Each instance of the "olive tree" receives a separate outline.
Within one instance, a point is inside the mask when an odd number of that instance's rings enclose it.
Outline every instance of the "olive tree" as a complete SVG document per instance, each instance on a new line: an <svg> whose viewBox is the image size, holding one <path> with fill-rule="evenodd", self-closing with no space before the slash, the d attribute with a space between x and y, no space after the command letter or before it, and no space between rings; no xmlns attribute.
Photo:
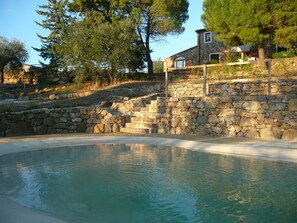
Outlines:
<svg viewBox="0 0 297 223"><path fill-rule="evenodd" d="M5 83L4 82L4 69L7 68L14 70L15 70L21 67L24 62L28 59L28 53L25 47L24 43L20 42L20 41L15 39L10 41L6 38L2 36L0 36L0 64L1 84Z"/></svg>

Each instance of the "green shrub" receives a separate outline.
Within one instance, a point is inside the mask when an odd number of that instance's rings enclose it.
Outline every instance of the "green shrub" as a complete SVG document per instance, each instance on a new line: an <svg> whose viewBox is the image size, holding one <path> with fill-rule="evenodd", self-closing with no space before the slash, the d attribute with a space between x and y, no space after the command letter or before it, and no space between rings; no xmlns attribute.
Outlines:
<svg viewBox="0 0 297 223"><path fill-rule="evenodd" d="M272 57L272 58L276 59L274 58L288 58L296 56L296 52L292 49L291 50L278 52L273 54Z"/></svg>

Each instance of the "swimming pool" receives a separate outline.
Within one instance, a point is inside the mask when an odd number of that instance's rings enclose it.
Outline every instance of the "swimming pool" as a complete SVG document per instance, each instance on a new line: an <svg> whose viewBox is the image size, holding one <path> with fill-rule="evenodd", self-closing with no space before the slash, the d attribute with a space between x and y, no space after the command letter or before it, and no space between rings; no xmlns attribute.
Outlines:
<svg viewBox="0 0 297 223"><path fill-rule="evenodd" d="M102 144L98 145L82 145L22 152L0 156L0 193L4 194L20 204L43 211L68 222L82 222L86 223L101 222L294 222L297 218L297 164L290 162L280 162L228 156L204 153L170 146L161 146L134 144Z"/></svg>

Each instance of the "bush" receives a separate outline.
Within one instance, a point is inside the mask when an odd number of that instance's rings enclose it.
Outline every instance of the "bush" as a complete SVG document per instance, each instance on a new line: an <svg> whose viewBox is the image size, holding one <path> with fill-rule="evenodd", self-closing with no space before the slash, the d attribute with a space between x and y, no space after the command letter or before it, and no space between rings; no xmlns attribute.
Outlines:
<svg viewBox="0 0 297 223"><path fill-rule="evenodd" d="M273 54L272 57L272 58L276 59L274 58L288 58L296 56L296 52L292 49L291 50L278 52Z"/></svg>

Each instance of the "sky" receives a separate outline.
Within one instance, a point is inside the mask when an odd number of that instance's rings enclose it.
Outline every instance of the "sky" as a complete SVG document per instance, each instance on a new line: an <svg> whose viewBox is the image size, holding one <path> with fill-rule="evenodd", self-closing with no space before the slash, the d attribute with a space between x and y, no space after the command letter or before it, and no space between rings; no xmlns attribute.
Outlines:
<svg viewBox="0 0 297 223"><path fill-rule="evenodd" d="M47 0L0 0L0 36L3 36L9 39L16 39L21 41L25 44L26 48L29 53L29 60L25 63L32 64L39 64L39 61L44 61L32 47L36 47L39 48L41 43L36 34L46 35L48 32L37 25L34 21L42 22L43 17L37 14L34 10L39 9L37 5L47 4ZM203 24L200 19L202 12L202 6L203 0L189 0L190 5L189 8L189 18L184 25L185 29L184 33L179 35L168 36L161 41L157 42L151 44L152 51L152 59L154 60L163 59L169 56L194 46L197 44L196 39L197 41L195 30L203 28Z"/></svg>

